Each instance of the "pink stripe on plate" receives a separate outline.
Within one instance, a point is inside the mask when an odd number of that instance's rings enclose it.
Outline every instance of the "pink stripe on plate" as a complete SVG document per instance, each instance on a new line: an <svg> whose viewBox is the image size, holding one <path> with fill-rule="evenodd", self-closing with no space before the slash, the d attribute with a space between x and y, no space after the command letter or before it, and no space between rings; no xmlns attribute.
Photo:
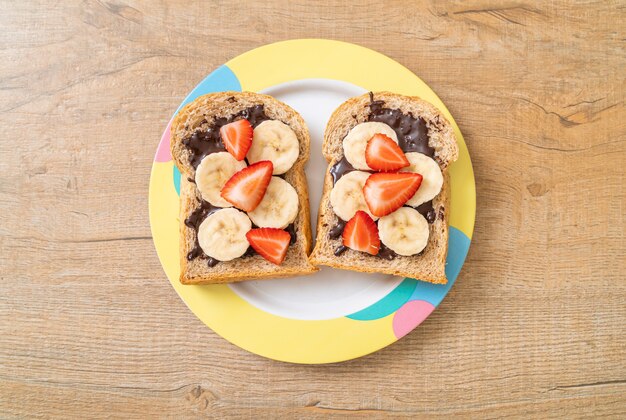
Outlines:
<svg viewBox="0 0 626 420"><path fill-rule="evenodd" d="M172 159L170 148L170 141L171 133L170 135L171 120L167 126L161 138L154 160L162 163L171 161Z"/></svg>
<svg viewBox="0 0 626 420"><path fill-rule="evenodd" d="M395 336L399 339L407 334L425 320L435 308L435 306L428 302L420 300L415 300L405 303L395 314L393 320L393 329Z"/></svg>

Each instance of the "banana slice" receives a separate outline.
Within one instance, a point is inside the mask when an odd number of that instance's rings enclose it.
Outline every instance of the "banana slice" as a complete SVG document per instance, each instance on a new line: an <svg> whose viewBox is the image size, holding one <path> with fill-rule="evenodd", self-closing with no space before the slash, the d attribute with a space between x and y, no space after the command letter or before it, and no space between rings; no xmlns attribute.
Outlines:
<svg viewBox="0 0 626 420"><path fill-rule="evenodd" d="M379 236L382 243L399 255L405 256L409 256L417 254L425 248L428 242L429 236L429 226L427 221L417 210L407 207L403 207L390 214L379 219L378 224Z"/></svg>
<svg viewBox="0 0 626 420"><path fill-rule="evenodd" d="M210 215L200 224L197 235L199 244L205 254L220 261L228 261L240 257L245 253L249 246L246 234L252 227L250 219L242 212L236 209L231 208L229 209L221 209Z"/></svg>
<svg viewBox="0 0 626 420"><path fill-rule="evenodd" d="M248 152L247 157L250 164L264 160L268 160L272 162L274 168L273 173L275 175L283 174L291 168L299 156L299 143L296 135L290 127L282 122L277 120L266 120L260 124L254 129L252 145Z"/></svg>
<svg viewBox="0 0 626 420"><path fill-rule="evenodd" d="M195 179L196 186L200 192L203 199L214 206L221 207L232 207L232 204L222 198L220 194L221 190L225 184L234 174L247 166L244 161L237 161L229 152L216 152L208 155L201 161L196 170Z"/></svg>
<svg viewBox="0 0 626 420"><path fill-rule="evenodd" d="M295 220L298 213L299 202L299 198L297 193L293 186L281 178L273 176L262 200L256 208L248 214L253 223L260 227L264 227L284 229Z"/></svg>
<svg viewBox="0 0 626 420"><path fill-rule="evenodd" d="M366 203L363 193L363 188L367 179L372 174L361 171L352 171L342 176L334 186L330 193L330 202L334 212L338 217L345 221L349 221L359 209L365 212L374 220L378 218L371 213Z"/></svg>
<svg viewBox="0 0 626 420"><path fill-rule="evenodd" d="M417 173L421 174L423 178L422 182L419 188L412 198L407 201L406 205L416 207L432 199L438 195L441 190L443 183L443 176L440 168L435 160L423 154L415 152L410 152L405 154L410 163L410 166L401 170L402 171Z"/></svg>
<svg viewBox="0 0 626 420"><path fill-rule="evenodd" d="M389 125L379 122L366 122L357 125L351 129L343 141L343 149L345 157L354 168L364 170L373 170L366 164L365 153L367 142L377 133L385 134L398 144L397 134Z"/></svg>

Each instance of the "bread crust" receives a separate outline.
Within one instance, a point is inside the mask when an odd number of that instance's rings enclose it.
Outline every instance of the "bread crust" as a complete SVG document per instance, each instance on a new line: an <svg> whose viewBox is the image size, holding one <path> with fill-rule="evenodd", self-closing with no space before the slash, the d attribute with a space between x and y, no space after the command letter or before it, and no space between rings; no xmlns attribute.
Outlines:
<svg viewBox="0 0 626 420"><path fill-rule="evenodd" d="M214 284L235 282L246 280L284 277L309 274L319 270L308 262L308 256L312 244L308 191L304 168L310 153L310 138L305 122L297 112L285 104L270 96L249 92L240 92L228 91L201 96L181 109L172 122L170 147L173 159L181 174L179 226L179 244L180 280L182 284ZM284 177L295 189L299 197L299 209L294 224L297 239L295 243L290 245L285 259L281 265L274 265L257 254L247 257L219 263L213 267L208 267L206 260L198 257L188 262L187 255L194 245L196 232L183 222L200 203L200 195L194 183L190 182L188 178L195 179L195 170L189 163L190 151L181 143L203 124L210 124L217 118L230 116L246 108L260 104L264 105L265 112L268 117L279 120L290 126L297 136L300 146L300 150L298 158L290 170L285 173Z"/></svg>
<svg viewBox="0 0 626 420"><path fill-rule="evenodd" d="M342 239L329 239L329 232L338 220L330 204L330 192L333 187L333 179L328 170L343 157L343 139L351 129L359 123L366 122L369 115L370 98L368 94L349 99L337 108L330 117L325 131L322 149L325 158L329 164L325 173L323 193L318 213L316 245L309 258L312 265L321 265L361 272L376 272L414 278L434 283L443 284L447 283L445 270L448 242L448 227L450 194L449 165L458 158L458 148L452 126L436 107L417 97L409 97L388 92L373 93L374 99L385 101L385 107L399 109L404 113L411 113L424 119L429 129L429 146L435 148L435 159L440 165L444 178L444 184L441 191L433 201L436 217L435 221L429 224L429 241L421 255L407 256L398 256L392 260L387 260L361 252L349 249L339 256L334 255L335 249L341 245Z"/></svg>

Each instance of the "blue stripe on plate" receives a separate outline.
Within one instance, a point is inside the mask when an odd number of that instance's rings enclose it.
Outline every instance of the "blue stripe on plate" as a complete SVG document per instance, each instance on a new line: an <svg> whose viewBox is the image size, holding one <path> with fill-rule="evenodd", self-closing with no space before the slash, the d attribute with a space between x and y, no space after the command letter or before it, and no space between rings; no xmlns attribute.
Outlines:
<svg viewBox="0 0 626 420"><path fill-rule="evenodd" d="M418 282L412 279L407 278L382 299L370 306L360 311L346 316L348 318L356 320L363 320L363 321L379 319L384 317L394 312L409 300Z"/></svg>
<svg viewBox="0 0 626 420"><path fill-rule="evenodd" d="M471 240L463 233L454 227L450 227L449 232L448 252L446 264L446 275L448 279L448 283L444 285L439 285L407 278L385 297L372 305L360 311L346 316L347 318L366 321L378 319L386 316L396 311L408 301L421 300L428 302L435 306L439 305L454 283L464 263L469 247Z"/></svg>
<svg viewBox="0 0 626 420"><path fill-rule="evenodd" d="M468 252L471 240L463 233L454 227L450 227L449 232L448 252L445 271L448 279L448 283L444 285L440 285L419 281L409 300L423 300L429 302L435 306L439 305L453 285L460 272Z"/></svg>

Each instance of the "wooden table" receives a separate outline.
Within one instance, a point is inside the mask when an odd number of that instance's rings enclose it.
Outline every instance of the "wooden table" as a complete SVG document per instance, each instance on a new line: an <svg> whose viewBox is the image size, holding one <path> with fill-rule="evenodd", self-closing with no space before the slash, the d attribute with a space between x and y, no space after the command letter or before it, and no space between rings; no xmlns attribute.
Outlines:
<svg viewBox="0 0 626 420"><path fill-rule="evenodd" d="M241 417L262 418L346 416L533 417L626 416L626 111L626 2L591 1L577 6L564 1L472 2L369 3L347 7L343 1L312 4L270 1L238 5L227 2L188 4L88 0L83 2L1 2L0 7L0 176L0 417ZM357 43L385 53L420 75L444 100L464 133L475 167L478 206L475 231L470 253L456 285L437 311L405 339L373 355L336 365L300 366L269 361L234 347L207 328L185 307L167 281L153 248L148 220L147 189L155 148L170 115L192 87L218 65L247 50L274 41L306 37L327 37Z"/></svg>

